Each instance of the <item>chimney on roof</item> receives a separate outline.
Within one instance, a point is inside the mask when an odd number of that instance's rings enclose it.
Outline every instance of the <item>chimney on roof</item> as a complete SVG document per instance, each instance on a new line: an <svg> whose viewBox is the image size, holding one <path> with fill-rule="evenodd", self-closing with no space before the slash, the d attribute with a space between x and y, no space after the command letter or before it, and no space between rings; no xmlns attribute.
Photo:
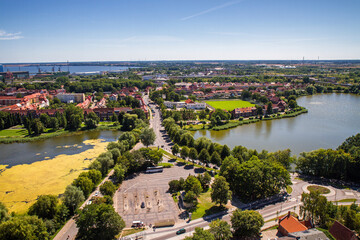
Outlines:
<svg viewBox="0 0 360 240"><path fill-rule="evenodd" d="M291 213L292 212L288 211L288 217L290 217Z"/></svg>

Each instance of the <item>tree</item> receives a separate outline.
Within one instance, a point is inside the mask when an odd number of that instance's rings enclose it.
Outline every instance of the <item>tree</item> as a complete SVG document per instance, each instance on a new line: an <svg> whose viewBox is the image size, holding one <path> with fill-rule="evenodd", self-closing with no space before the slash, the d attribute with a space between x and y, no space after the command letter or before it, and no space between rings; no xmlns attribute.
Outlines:
<svg viewBox="0 0 360 240"><path fill-rule="evenodd" d="M213 220L209 225L210 227L209 232L213 234L215 239L216 240L228 240L232 239L232 235L231 228L230 224L223 220L217 219L215 220Z"/></svg>
<svg viewBox="0 0 360 240"><path fill-rule="evenodd" d="M0 239L23 240L31 240L36 239L41 240L45 240L49 239L49 235L47 231L46 227L43 221L36 216L20 216L18 217L14 217L9 220L4 222L0 224Z"/></svg>
<svg viewBox="0 0 360 240"><path fill-rule="evenodd" d="M169 192L172 193L180 191L182 188L181 184L179 180L172 180L168 183L169 187Z"/></svg>
<svg viewBox="0 0 360 240"><path fill-rule="evenodd" d="M9 219L8 209L6 207L1 201L0 204L0 224L5 221Z"/></svg>
<svg viewBox="0 0 360 240"><path fill-rule="evenodd" d="M189 191L185 194L184 198L184 202L188 203L188 204L192 206L190 207L194 207L196 206L198 202L197 200L197 196L193 191Z"/></svg>
<svg viewBox="0 0 360 240"><path fill-rule="evenodd" d="M203 173L205 174L199 174L197 177L200 182L202 187L204 191L208 189L211 181L211 177L209 173L207 172Z"/></svg>
<svg viewBox="0 0 360 240"><path fill-rule="evenodd" d="M201 150L199 155L198 157L201 162L208 163L210 160L210 156L207 150L205 148Z"/></svg>
<svg viewBox="0 0 360 240"><path fill-rule="evenodd" d="M215 180L211 186L211 191L212 189L211 196L212 202L214 202L220 204L221 207L223 204L226 205L228 201L232 199L232 193L230 190L229 184L224 177L220 176L216 178L215 179Z"/></svg>
<svg viewBox="0 0 360 240"><path fill-rule="evenodd" d="M50 120L50 126L54 131L58 130L60 126L59 121L56 117L52 117Z"/></svg>
<svg viewBox="0 0 360 240"><path fill-rule="evenodd" d="M219 154L215 151L214 151L211 156L210 158L210 162L219 166L220 166L221 162L221 158Z"/></svg>
<svg viewBox="0 0 360 240"><path fill-rule="evenodd" d="M113 122L117 122L118 121L118 117L115 112L114 112L112 116L111 117L111 121Z"/></svg>
<svg viewBox="0 0 360 240"><path fill-rule="evenodd" d="M57 209L58 200L56 196L52 195L41 195L35 203L31 206L30 205L29 212L28 210L29 215L36 215L41 218L46 219L53 219L56 213Z"/></svg>
<svg viewBox="0 0 360 240"><path fill-rule="evenodd" d="M42 124L46 127L49 127L50 125L50 120L51 122L49 115L47 114L41 114L40 116L40 120Z"/></svg>
<svg viewBox="0 0 360 240"><path fill-rule="evenodd" d="M102 176L101 172L99 170L91 169L91 170L84 172L79 175L79 177L83 176L88 178L95 184L93 185L98 185L96 184L100 183Z"/></svg>
<svg viewBox="0 0 360 240"><path fill-rule="evenodd" d="M270 101L269 103L268 101L266 113L267 115L271 115L273 112L272 106L272 102Z"/></svg>
<svg viewBox="0 0 360 240"><path fill-rule="evenodd" d="M90 112L86 117L85 122L86 128L91 129L96 128L98 123L99 123L99 118L94 112Z"/></svg>
<svg viewBox="0 0 360 240"><path fill-rule="evenodd" d="M156 135L153 129L151 128L147 128L143 129L140 135L140 139L143 144L147 147L150 145L154 144L156 137Z"/></svg>
<svg viewBox="0 0 360 240"><path fill-rule="evenodd" d="M75 211L81 204L85 199L84 195L81 189L77 187L72 185L68 185L63 195L63 201L65 205L71 212L72 215Z"/></svg>
<svg viewBox="0 0 360 240"><path fill-rule="evenodd" d="M297 102L294 100L290 100L289 102L289 106L292 110L293 109L297 107Z"/></svg>
<svg viewBox="0 0 360 240"><path fill-rule="evenodd" d="M199 115L199 119L206 119L207 113L203 110L201 111L200 111Z"/></svg>
<svg viewBox="0 0 360 240"><path fill-rule="evenodd" d="M176 156L179 152L179 148L178 144L175 143L173 147L172 148L172 154Z"/></svg>
<svg viewBox="0 0 360 240"><path fill-rule="evenodd" d="M307 93L311 95L315 93L316 93L316 88L312 85L310 85L306 87L306 89Z"/></svg>
<svg viewBox="0 0 360 240"><path fill-rule="evenodd" d="M189 154L189 158L193 160L196 160L198 156L197 150L194 148L190 148Z"/></svg>
<svg viewBox="0 0 360 240"><path fill-rule="evenodd" d="M242 211L238 209L233 212L233 214L231 218L232 227L234 231L234 236L239 237L250 237L257 236L260 232L261 228L264 224L264 221L262 216L257 212L252 210L248 210Z"/></svg>
<svg viewBox="0 0 360 240"><path fill-rule="evenodd" d="M122 129L124 131L130 131L135 128L135 122L138 118L139 117L135 114L128 114L126 113L123 118Z"/></svg>
<svg viewBox="0 0 360 240"><path fill-rule="evenodd" d="M224 159L229 156L230 156L231 152L229 147L226 145L224 145L221 151L221 158Z"/></svg>
<svg viewBox="0 0 360 240"><path fill-rule="evenodd" d="M200 181L195 177L191 175L189 175L185 181L184 188L184 189L186 192L191 191L193 191L198 197L203 190Z"/></svg>
<svg viewBox="0 0 360 240"><path fill-rule="evenodd" d="M256 109L257 115L258 115L262 116L263 114L263 108L261 106L257 105L256 104Z"/></svg>
<svg viewBox="0 0 360 240"><path fill-rule="evenodd" d="M77 130L81 125L83 118L83 110L80 108L73 105L68 105L65 109L64 115L65 115L67 123L66 125L67 129L72 130Z"/></svg>
<svg viewBox="0 0 360 240"><path fill-rule="evenodd" d="M110 181L105 181L100 187L100 192L104 195L108 195L112 197L116 190L117 189L115 185Z"/></svg>
<svg viewBox="0 0 360 240"><path fill-rule="evenodd" d="M115 164L114 171L114 176L115 176L118 183L122 183L123 179L124 181L126 171L122 165L121 164L117 164L116 166Z"/></svg>
<svg viewBox="0 0 360 240"><path fill-rule="evenodd" d="M215 240L214 235L213 235L207 230L202 229L204 228L196 227L195 230L195 232L192 237L186 237L185 240Z"/></svg>
<svg viewBox="0 0 360 240"><path fill-rule="evenodd" d="M187 146L183 146L181 149L181 150L180 154L183 159L186 159L189 155L189 148Z"/></svg>
<svg viewBox="0 0 360 240"><path fill-rule="evenodd" d="M39 119L35 119L31 121L31 125L30 127L32 132L36 135L40 135L44 131L44 127L42 123Z"/></svg>
<svg viewBox="0 0 360 240"><path fill-rule="evenodd" d="M78 178L74 180L73 185L80 188L83 192L84 196L86 197L90 194L94 187L94 184L89 178L85 177L78 177Z"/></svg>
<svg viewBox="0 0 360 240"><path fill-rule="evenodd" d="M115 236L120 233L123 228L125 227L125 223L121 217L114 209L112 206L104 203L95 204L87 205L83 210L79 212L78 216L75 218L76 224L79 230L78 232L77 239L84 239L95 240L99 239L110 240L114 239Z"/></svg>
<svg viewBox="0 0 360 240"><path fill-rule="evenodd" d="M288 185L291 183L289 172L279 163L267 160L259 160L257 156L252 156L249 160L240 164L238 160L231 156L229 156L223 162L220 169L220 175L224 176L229 183L232 191L238 196L247 201L264 198L278 193Z"/></svg>

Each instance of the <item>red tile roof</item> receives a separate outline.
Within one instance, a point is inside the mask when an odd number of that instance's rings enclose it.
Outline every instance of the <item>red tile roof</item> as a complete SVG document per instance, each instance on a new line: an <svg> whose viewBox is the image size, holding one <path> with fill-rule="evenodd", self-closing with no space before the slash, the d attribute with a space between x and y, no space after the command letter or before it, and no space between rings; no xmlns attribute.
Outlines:
<svg viewBox="0 0 360 240"><path fill-rule="evenodd" d="M330 229L329 232L338 240L347 240L356 239L356 237L353 231L352 231L348 228L343 225L337 221L336 220Z"/></svg>
<svg viewBox="0 0 360 240"><path fill-rule="evenodd" d="M290 214L285 215L287 216L282 217L279 221L279 225L283 228L289 233L303 231L307 230L308 228L301 223L300 224L299 220Z"/></svg>

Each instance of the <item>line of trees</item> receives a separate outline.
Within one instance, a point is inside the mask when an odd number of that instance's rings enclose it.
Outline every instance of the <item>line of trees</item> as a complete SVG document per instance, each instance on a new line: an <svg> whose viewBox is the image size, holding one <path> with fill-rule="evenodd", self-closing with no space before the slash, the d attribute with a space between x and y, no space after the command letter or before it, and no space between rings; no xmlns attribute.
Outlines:
<svg viewBox="0 0 360 240"><path fill-rule="evenodd" d="M304 174L309 175L328 178L343 180L360 181L360 174L359 176L360 169L360 134L350 137L343 142L336 150L328 149L320 149L310 152L301 153L300 156L296 162L297 166L297 170Z"/></svg>

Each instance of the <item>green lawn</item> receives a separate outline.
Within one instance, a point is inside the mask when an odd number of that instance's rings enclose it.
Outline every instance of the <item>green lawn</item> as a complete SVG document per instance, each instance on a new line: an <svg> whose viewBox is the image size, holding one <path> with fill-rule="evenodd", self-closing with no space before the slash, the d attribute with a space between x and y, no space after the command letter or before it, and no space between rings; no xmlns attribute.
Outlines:
<svg viewBox="0 0 360 240"><path fill-rule="evenodd" d="M255 105L249 102L240 100L226 100L224 101L204 101L208 104L216 109L224 109L228 111L231 111L236 108L250 107L255 106Z"/></svg>
<svg viewBox="0 0 360 240"><path fill-rule="evenodd" d="M312 185L310 186L307 187L307 188L310 192L315 191L319 191L321 195L322 194L326 194L330 193L330 190L328 188L320 186Z"/></svg>
<svg viewBox="0 0 360 240"><path fill-rule="evenodd" d="M351 199L343 199L336 201L339 202L356 202L357 199L353 198L349 198Z"/></svg>
<svg viewBox="0 0 360 240"><path fill-rule="evenodd" d="M201 193L198 199L198 203L195 211L192 212L192 220L194 220L200 218L226 210L226 208L225 207L221 207L221 209L219 205L217 205L211 201L211 190L210 188L207 192L203 193Z"/></svg>
<svg viewBox="0 0 360 240"><path fill-rule="evenodd" d="M28 131L25 129L4 129L6 130L1 130L0 133L0 137L20 137L18 136L26 137L24 136L28 135Z"/></svg>
<svg viewBox="0 0 360 240"><path fill-rule="evenodd" d="M287 193L290 194L291 194L293 189L292 188L291 186L287 186L286 189Z"/></svg>

